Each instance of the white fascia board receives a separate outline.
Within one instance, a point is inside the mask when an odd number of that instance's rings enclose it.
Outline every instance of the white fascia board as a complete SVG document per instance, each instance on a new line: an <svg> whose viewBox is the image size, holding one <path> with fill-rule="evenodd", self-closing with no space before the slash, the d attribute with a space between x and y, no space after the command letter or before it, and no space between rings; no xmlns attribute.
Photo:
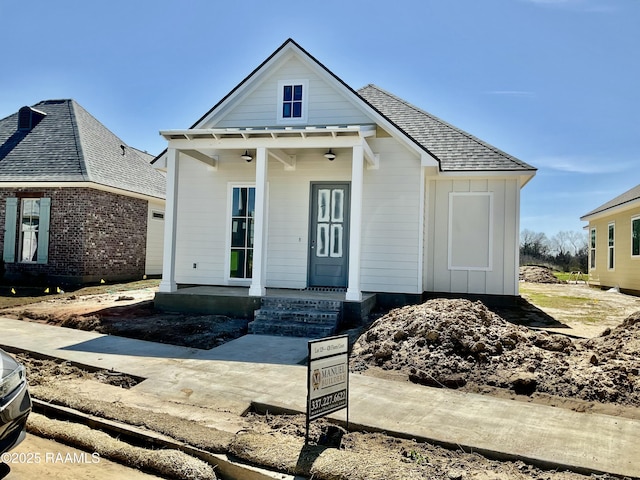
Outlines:
<svg viewBox="0 0 640 480"><path fill-rule="evenodd" d="M336 137L326 136L320 137L310 137L306 138L298 137L286 137L270 138L266 137L254 138L230 138L216 139L212 138L180 139L175 139L169 140L168 147L180 150L202 150L211 149L215 150L236 149L254 149L260 147L266 147L267 149L308 148L350 148L356 145L362 145L362 139L358 136L340 136Z"/></svg>
<svg viewBox="0 0 640 480"><path fill-rule="evenodd" d="M468 178L474 179L480 177L486 178L490 177L494 179L502 178L506 178L510 179L514 177L520 177L522 182L520 186L524 186L535 174L533 171L530 175L523 175L523 171L513 170L515 171L505 170L484 170L482 171L438 171L438 177L445 177ZM522 180L526 178L526 182Z"/></svg>
<svg viewBox="0 0 640 480"><path fill-rule="evenodd" d="M640 207L640 199L635 199L630 201L607 209L602 211L580 217L580 221L589 221L589 222L600 219L619 214L632 209Z"/></svg>
<svg viewBox="0 0 640 480"><path fill-rule="evenodd" d="M439 162L430 154L424 151L421 151L421 166L424 167L437 167L439 166Z"/></svg>
<svg viewBox="0 0 640 480"><path fill-rule="evenodd" d="M165 199L161 197L157 197L138 193L105 185L103 185L91 182L0 182L0 188L13 188L17 189L30 188L46 189L53 188L88 188L144 200L164 203Z"/></svg>

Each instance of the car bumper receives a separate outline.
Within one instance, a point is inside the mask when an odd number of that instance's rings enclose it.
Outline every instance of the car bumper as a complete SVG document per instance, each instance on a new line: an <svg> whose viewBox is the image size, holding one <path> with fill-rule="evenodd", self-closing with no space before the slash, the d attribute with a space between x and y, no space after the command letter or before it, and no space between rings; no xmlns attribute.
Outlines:
<svg viewBox="0 0 640 480"><path fill-rule="evenodd" d="M32 407L31 399L28 392L27 383L23 382L19 387L6 397L0 401L0 453L8 451L18 445L25 438L26 421Z"/></svg>

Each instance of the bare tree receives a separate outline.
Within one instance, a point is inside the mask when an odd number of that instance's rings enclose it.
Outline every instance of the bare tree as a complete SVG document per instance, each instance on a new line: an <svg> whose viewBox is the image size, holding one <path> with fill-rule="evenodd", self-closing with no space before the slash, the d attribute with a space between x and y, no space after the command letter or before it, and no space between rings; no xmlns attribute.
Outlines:
<svg viewBox="0 0 640 480"><path fill-rule="evenodd" d="M549 250L548 240L546 236L543 232L534 232L525 228L520 235L520 247L521 255L542 259L548 254Z"/></svg>

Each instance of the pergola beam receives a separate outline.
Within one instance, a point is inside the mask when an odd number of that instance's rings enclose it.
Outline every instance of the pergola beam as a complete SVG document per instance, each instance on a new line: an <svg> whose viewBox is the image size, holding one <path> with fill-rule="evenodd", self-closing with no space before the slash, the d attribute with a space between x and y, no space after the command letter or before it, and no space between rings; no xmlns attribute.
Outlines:
<svg viewBox="0 0 640 480"><path fill-rule="evenodd" d="M197 150L191 149L180 150L180 152L188 156L204 163L208 165L213 171L217 171L218 165L218 155L209 156Z"/></svg>
<svg viewBox="0 0 640 480"><path fill-rule="evenodd" d="M379 169L379 154L375 154L372 150L367 141L364 138L362 142L364 158L366 160L368 169Z"/></svg>
<svg viewBox="0 0 640 480"><path fill-rule="evenodd" d="M296 167L296 155L291 155L279 149L269 149L268 154L283 164L285 171L294 171Z"/></svg>

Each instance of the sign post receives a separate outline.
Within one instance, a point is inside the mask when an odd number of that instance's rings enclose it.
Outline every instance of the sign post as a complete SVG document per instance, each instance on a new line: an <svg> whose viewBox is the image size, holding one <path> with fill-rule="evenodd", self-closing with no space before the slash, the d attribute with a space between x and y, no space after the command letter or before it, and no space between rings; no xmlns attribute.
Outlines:
<svg viewBox="0 0 640 480"><path fill-rule="evenodd" d="M348 359L348 349L349 339L348 335L343 335L308 341L309 354L307 382L308 392L306 427L306 444L309 439L309 424L313 420L345 408L347 409L347 426L348 424L348 390L349 382Z"/></svg>

